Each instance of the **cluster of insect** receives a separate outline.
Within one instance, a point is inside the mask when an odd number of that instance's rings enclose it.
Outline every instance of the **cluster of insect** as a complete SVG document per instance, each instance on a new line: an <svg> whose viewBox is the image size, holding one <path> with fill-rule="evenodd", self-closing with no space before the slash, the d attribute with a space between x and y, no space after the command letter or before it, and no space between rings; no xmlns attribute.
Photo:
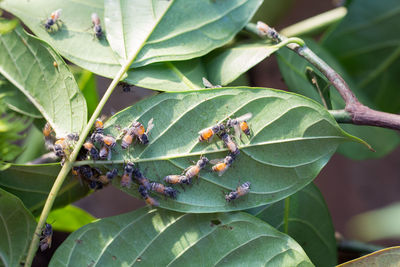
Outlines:
<svg viewBox="0 0 400 267"><path fill-rule="evenodd" d="M240 153L238 146L234 139L241 140L243 132L246 136L250 136L250 129L247 122L252 116L251 112L236 118L230 118L225 121L199 131L199 142L211 142L215 136L221 139L229 151L228 155L222 159L217 159L209 160L206 156L201 156L197 162L187 168L180 174L173 174L165 176L163 180L166 184L175 185L180 185L184 190L184 185L188 185L192 184L193 179L198 176L201 170L209 163L213 165L211 169L220 176L224 174L234 162ZM113 151L119 139L122 149L128 149L135 141L146 146L149 142L149 134L154 126L153 119L148 120L147 130L144 125L138 121L134 121L124 129L120 130L120 135L116 138L110 135L106 135L104 131L103 117L96 120L92 131L80 150L77 159L79 161L90 159L95 161L98 160L111 160ZM175 200L179 191L172 187L148 179L133 162L126 162L123 168L121 178L121 186L130 188L133 181L138 185L138 191L148 205L158 206L158 202L155 198L151 197L150 192L157 193ZM118 174L118 169L114 169L103 172L98 168L87 165L73 167L72 172L74 176L79 178L81 182L87 184L90 189L98 190L109 184ZM61 165L68 159L75 144L79 138L78 134L72 133L57 139L51 126L47 123L44 128L43 131L47 147L53 149L54 153L62 159ZM234 191L225 194L225 199L229 202L247 194L250 190L250 182L245 182L237 187ZM235 137L230 134L234 129Z"/></svg>
<svg viewBox="0 0 400 267"><path fill-rule="evenodd" d="M43 23L43 27L49 32L53 33L58 31L61 30L62 26L63 26L63 22L61 19L61 15L62 9L57 9L56 11L52 12L49 18L45 19L42 23ZM99 16L95 13L92 13L91 16L92 25L93 26L88 29L92 28L94 36L98 38L98 39L102 38L103 34L103 31L101 25Z"/></svg>

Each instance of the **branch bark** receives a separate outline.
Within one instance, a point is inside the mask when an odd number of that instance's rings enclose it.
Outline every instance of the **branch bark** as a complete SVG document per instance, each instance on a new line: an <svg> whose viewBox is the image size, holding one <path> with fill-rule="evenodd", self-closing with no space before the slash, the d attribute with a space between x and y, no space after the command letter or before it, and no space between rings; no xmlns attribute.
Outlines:
<svg viewBox="0 0 400 267"><path fill-rule="evenodd" d="M364 125L380 127L398 130L400 130L400 115L383 112L374 110L360 103L357 98L351 90L348 85L340 75L310 49L305 45L302 46L296 43L291 43L286 46L295 52L299 55L304 58L324 74L331 83L339 92L345 102L345 107L344 111L348 113L351 123L359 125ZM247 30L251 30L261 36L265 36L277 42L281 42L287 39L287 37L281 35L274 29L262 22L258 22L257 27L246 27ZM257 28L257 32L253 31Z"/></svg>

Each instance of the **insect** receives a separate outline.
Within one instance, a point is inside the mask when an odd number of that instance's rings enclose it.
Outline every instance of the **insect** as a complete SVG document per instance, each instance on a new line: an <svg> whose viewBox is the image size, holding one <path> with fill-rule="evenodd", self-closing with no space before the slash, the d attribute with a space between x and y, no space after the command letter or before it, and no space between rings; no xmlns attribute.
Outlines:
<svg viewBox="0 0 400 267"><path fill-rule="evenodd" d="M221 88L221 85L214 85L208 80L204 77L202 79L203 84L205 88Z"/></svg>
<svg viewBox="0 0 400 267"><path fill-rule="evenodd" d="M144 199L147 204L153 206L159 206L159 204L157 200L149 196L148 191L144 186L140 185L139 188L139 192Z"/></svg>
<svg viewBox="0 0 400 267"><path fill-rule="evenodd" d="M246 182L241 185L239 185L236 189L236 191L233 191L226 195L225 196L225 200L229 202L234 200L242 196L248 194L250 190L250 186L251 184L250 182Z"/></svg>
<svg viewBox="0 0 400 267"><path fill-rule="evenodd" d="M39 244L41 251L43 251L51 247L53 231L51 224L45 223L45 226L40 237L40 241Z"/></svg>
<svg viewBox="0 0 400 267"><path fill-rule="evenodd" d="M101 38L103 34L101 25L100 24L100 20L98 15L96 14L98 13L92 13L91 18L93 25L93 29L95 36L99 39Z"/></svg>
<svg viewBox="0 0 400 267"><path fill-rule="evenodd" d="M90 154L93 160L98 160L100 157L99 152L92 142L89 140L87 140L83 145L83 146Z"/></svg>
<svg viewBox="0 0 400 267"><path fill-rule="evenodd" d="M51 134L53 133L53 130L50 124L47 122L44 127L42 133L43 131L43 134L46 140L50 138L51 138Z"/></svg>
<svg viewBox="0 0 400 267"><path fill-rule="evenodd" d="M133 131L135 130L132 128L128 128L130 129L124 130L125 132L121 142L121 145L122 149L127 149L129 147L133 140L134 135Z"/></svg>
<svg viewBox="0 0 400 267"><path fill-rule="evenodd" d="M45 29L48 31L53 31L54 29L54 25L58 26L57 27L56 31L57 29L58 31L61 27L61 19L60 21L61 11L63 10L59 9L51 13L50 18L47 19L44 25Z"/></svg>
<svg viewBox="0 0 400 267"><path fill-rule="evenodd" d="M101 148L99 152L99 156L102 160L103 159L111 160L112 152L111 153L111 148L104 144Z"/></svg>
<svg viewBox="0 0 400 267"><path fill-rule="evenodd" d="M169 176L165 176L163 180L167 183L172 184L190 184L190 182L191 180L184 175L167 175Z"/></svg>
<svg viewBox="0 0 400 267"><path fill-rule="evenodd" d="M122 88L123 92L130 92L131 90L131 85L125 82L120 82L119 84Z"/></svg>
<svg viewBox="0 0 400 267"><path fill-rule="evenodd" d="M111 182L112 179L116 176L117 176L118 172L118 169L114 168L113 170L109 171L104 175L100 175L98 178L99 181L104 185L105 185Z"/></svg>
<svg viewBox="0 0 400 267"><path fill-rule="evenodd" d="M134 170L134 164L132 162L128 162L124 168L124 172L121 178L121 185L122 187L126 187L130 188L132 180L132 174Z"/></svg>
<svg viewBox="0 0 400 267"><path fill-rule="evenodd" d="M218 173L218 176L222 176L226 171L232 164L234 160L234 156L230 155L229 155L224 158L224 159L220 160L222 159L211 160L210 163L215 164L212 168L213 171Z"/></svg>
<svg viewBox="0 0 400 267"><path fill-rule="evenodd" d="M251 119L252 115L252 113L247 113L235 119L228 119L227 124L226 122L227 127L234 128L235 134L235 135L238 139L241 138L241 131L242 131L248 136L250 135L250 131L249 127L247 123L247 120Z"/></svg>
<svg viewBox="0 0 400 267"><path fill-rule="evenodd" d="M134 169L133 171L133 175L136 180L138 183L146 188L146 190L150 190L151 188L149 180L141 173L139 169Z"/></svg>
<svg viewBox="0 0 400 267"><path fill-rule="evenodd" d="M195 165L190 166L185 170L184 174L189 181L190 182L192 178L198 175L201 169L205 167L205 166L209 161L206 157L202 156L200 158Z"/></svg>
<svg viewBox="0 0 400 267"><path fill-rule="evenodd" d="M162 194L168 197L175 199L178 191L171 187L168 187L160 183L152 182L150 184L150 189L155 192Z"/></svg>
<svg viewBox="0 0 400 267"><path fill-rule="evenodd" d="M232 139L230 135L228 135L224 130L219 136L224 143L226 147L230 150L232 156L233 155L235 158L240 152L237 145Z"/></svg>
<svg viewBox="0 0 400 267"><path fill-rule="evenodd" d="M71 133L66 136L67 137L62 137L57 140L54 145L53 149L56 156L61 157L68 157L72 148L73 148L73 142L78 140L79 139L79 135L75 133Z"/></svg>
<svg viewBox="0 0 400 267"><path fill-rule="evenodd" d="M225 128L224 124L221 123L208 128L206 128L198 132L200 136L199 137L199 142L206 141L210 142L214 136L215 135L224 130Z"/></svg>
<svg viewBox="0 0 400 267"><path fill-rule="evenodd" d="M137 121L133 122L131 127L133 128L132 132L134 136L136 136L138 139L142 144L146 144L149 142L148 139L148 135L151 130L154 126L153 122L153 118L151 118L148 123L147 126L147 130L145 130L144 126L139 122Z"/></svg>

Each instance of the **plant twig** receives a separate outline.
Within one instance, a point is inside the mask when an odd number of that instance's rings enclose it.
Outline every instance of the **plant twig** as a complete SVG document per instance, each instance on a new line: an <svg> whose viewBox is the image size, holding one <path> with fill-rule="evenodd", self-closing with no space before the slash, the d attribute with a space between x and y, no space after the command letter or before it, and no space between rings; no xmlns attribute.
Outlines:
<svg viewBox="0 0 400 267"><path fill-rule="evenodd" d="M309 62L325 75L330 82L337 90L345 101L345 107L344 111L348 113L351 123L359 125L363 125L374 126L398 130L400 130L400 115L383 112L374 110L360 103L343 78L332 68L305 45L302 46L297 43L291 43L286 46L295 52ZM254 32L255 27L257 29L256 33L261 36L265 36L277 42L285 41L287 37L281 35L274 29L262 22L258 22L256 27L252 26L246 27L246 29Z"/></svg>
<svg viewBox="0 0 400 267"><path fill-rule="evenodd" d="M371 244L363 243L358 241L350 240L340 240L337 244L338 249L339 251L350 252L360 253L362 255L369 254L379 250L384 249L384 247Z"/></svg>
<svg viewBox="0 0 400 267"><path fill-rule="evenodd" d="M112 81L104 95L95 110L93 114L88 123L82 132L78 141L76 144L74 149L68 159L63 166L55 181L47 199L44 206L38 223L32 238L28 252L27 258L25 262L25 267L30 267L32 263L35 254L38 248L39 239L44 225L58 193L64 181L72 167L73 163L76 159L79 152L96 119L98 118L103 107L111 95L114 89L125 74L136 57L138 53L134 53L128 60L121 68L115 77Z"/></svg>
<svg viewBox="0 0 400 267"><path fill-rule="evenodd" d="M27 165L40 164L51 163L56 162L59 157L54 154L56 153L52 152L47 152L49 153L44 154L41 156L31 161L26 163Z"/></svg>

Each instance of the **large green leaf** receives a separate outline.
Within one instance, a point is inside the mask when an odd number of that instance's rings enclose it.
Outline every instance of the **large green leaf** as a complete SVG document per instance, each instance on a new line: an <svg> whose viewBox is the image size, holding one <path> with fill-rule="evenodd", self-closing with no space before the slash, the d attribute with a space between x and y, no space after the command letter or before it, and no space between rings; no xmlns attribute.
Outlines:
<svg viewBox="0 0 400 267"><path fill-rule="evenodd" d="M132 66L137 67L161 61L184 60L201 56L231 40L236 33L242 29L255 13L262 0L246 0L212 1L207 0L189 1L184 0L164 1L120 0L104 0L104 13L107 38L112 48L124 63L131 55L138 54Z"/></svg>
<svg viewBox="0 0 400 267"><path fill-rule="evenodd" d="M39 214L47 198L51 188L61 168L59 164L44 164L40 165L13 165L5 171L0 172L0 187L15 195L21 199L30 211L35 215ZM56 207L64 206L79 199L87 194L88 190L87 186L83 186L76 178L69 176L64 183L60 190L53 206Z"/></svg>
<svg viewBox="0 0 400 267"><path fill-rule="evenodd" d="M250 266L258 265L279 266L313 266L300 246L288 236L279 232L267 224L252 216L244 213L206 214L185 214L161 210L150 210L143 208L136 211L117 216L107 218L83 227L69 236L67 240L58 248L51 261L49 266L130 266L134 265L161 266L241 266L245 263Z"/></svg>
<svg viewBox="0 0 400 267"><path fill-rule="evenodd" d="M28 98L11 83L3 78L0 74L0 93L5 95L3 99L6 104L8 108L14 111L23 115L35 118L42 118L42 116L38 109L30 102Z"/></svg>
<svg viewBox="0 0 400 267"><path fill-rule="evenodd" d="M270 224L270 225L294 238L303 248L313 263L317 266L333 266L337 264L337 252L334 227L326 204L322 195L315 185L312 183L295 194L283 200L261 208L256 208L249 212L254 215Z"/></svg>
<svg viewBox="0 0 400 267"><path fill-rule="evenodd" d="M243 138L243 143L238 144L241 152L231 169L220 177L210 172L210 167L200 173L200 182L188 188L180 194L176 201L160 199L161 206L173 210L189 212L213 212L245 209L277 201L286 197L301 189L313 179L327 162L341 142L356 140L341 130L335 121L325 109L313 101L291 93L270 89L237 87L180 93L169 93L153 96L118 113L106 122L106 132L116 136L120 134L118 126L124 128L137 119L145 125L153 117L155 126L150 135L150 143L146 146L135 144L134 149L122 150L118 145L113 155L113 160L108 164L121 164L128 159L139 163L140 167L151 180L160 180L165 176L171 174L179 174L202 154L210 158L224 158L227 154L227 150L217 138L209 144L199 143L197 132L229 117L233 117L252 112L254 116L249 122L254 134L250 139ZM252 189L249 195L237 200L235 204L226 203L222 192L235 189L240 180L252 182ZM138 195L136 186L125 190L128 194Z"/></svg>
<svg viewBox="0 0 400 267"><path fill-rule="evenodd" d="M353 159L379 158L393 151L400 143L400 138L397 132L387 129L377 127L348 125L341 125L343 129L354 135L359 137L366 141L374 148L376 152L372 152L365 147L354 145L350 143L344 144L339 147L338 152ZM307 79L306 72L307 67L313 68L315 72L321 75L320 72L313 67L307 61L288 49L281 49L278 53L278 64L283 77L290 90L309 97L321 103L321 99L319 95ZM324 60L339 73L340 73L349 85L352 90L360 100L363 103L372 108L375 108L365 97L362 91L353 83L351 78L336 60L325 50L311 39L307 39L306 43L316 54ZM339 109L344 107L343 101L336 90L332 88L331 95L332 105L334 109Z"/></svg>
<svg viewBox="0 0 400 267"><path fill-rule="evenodd" d="M395 100L400 99L400 90L398 90L400 66L400 37L398 33L400 30L400 2L396 0L377 1L373 0L354 0L349 7L347 15L341 22L325 39L323 43L335 56L343 65L346 70L352 77L359 88L380 110L397 113L400 111L400 102Z"/></svg>
<svg viewBox="0 0 400 267"><path fill-rule="evenodd" d="M336 267L356 267L375 266L396 267L400 265L400 246L386 248L381 250L364 256L342 264L341 264Z"/></svg>
<svg viewBox="0 0 400 267"><path fill-rule="evenodd" d="M5 191L0 188L0 265L13 267L20 266L22 261L23 261L27 250L33 235L36 224L35 220L31 213L24 206L20 199L13 195Z"/></svg>
<svg viewBox="0 0 400 267"><path fill-rule="evenodd" d="M120 68L119 62L105 38L98 40L93 37L92 30L84 30L91 26L90 16L94 12L98 14L107 35L112 36L111 45L125 57L129 53L140 51L137 65L166 60L181 60L200 56L229 41L250 19L262 1L254 0L210 1L206 0L198 1L129 1L130 5L124 7L124 9L107 9L108 22L103 17L104 11L102 2L91 0L74 1L70 0L55 0L50 2L45 0L34 1L14 0L4 0L0 2L0 6L18 17L38 36L49 43L66 58L76 64L97 74L112 78ZM56 33L50 34L44 29L42 21L49 16L52 11L62 8L63 28ZM137 51L121 52L122 47L134 48L138 43L144 47L136 47ZM106 7L122 4L117 1L106 1ZM121 22L135 23L135 19L139 26L130 24L121 29ZM122 32L126 35L114 36ZM144 79L134 77L135 81ZM160 75L160 81L166 76ZM137 85L146 87L146 79L143 85ZM169 8L163 13L164 8ZM125 14L129 10L133 12ZM151 9L154 4L155 10Z"/></svg>
<svg viewBox="0 0 400 267"><path fill-rule="evenodd" d="M25 33L21 27L17 27L14 31L5 35L0 35L0 49L2 52L0 55L0 73L16 86L36 107L50 124L59 136L74 132L80 132L86 124L87 118L87 111L85 99L80 92L74 79L67 66L60 56L51 49L46 43L31 36ZM54 61L58 66L53 66Z"/></svg>
<svg viewBox="0 0 400 267"><path fill-rule="evenodd" d="M97 219L84 210L72 205L68 205L64 207L57 209L51 211L48 216L47 221L51 223L54 230L66 232L73 232L87 224L92 222ZM39 217L36 218L39 219Z"/></svg>

